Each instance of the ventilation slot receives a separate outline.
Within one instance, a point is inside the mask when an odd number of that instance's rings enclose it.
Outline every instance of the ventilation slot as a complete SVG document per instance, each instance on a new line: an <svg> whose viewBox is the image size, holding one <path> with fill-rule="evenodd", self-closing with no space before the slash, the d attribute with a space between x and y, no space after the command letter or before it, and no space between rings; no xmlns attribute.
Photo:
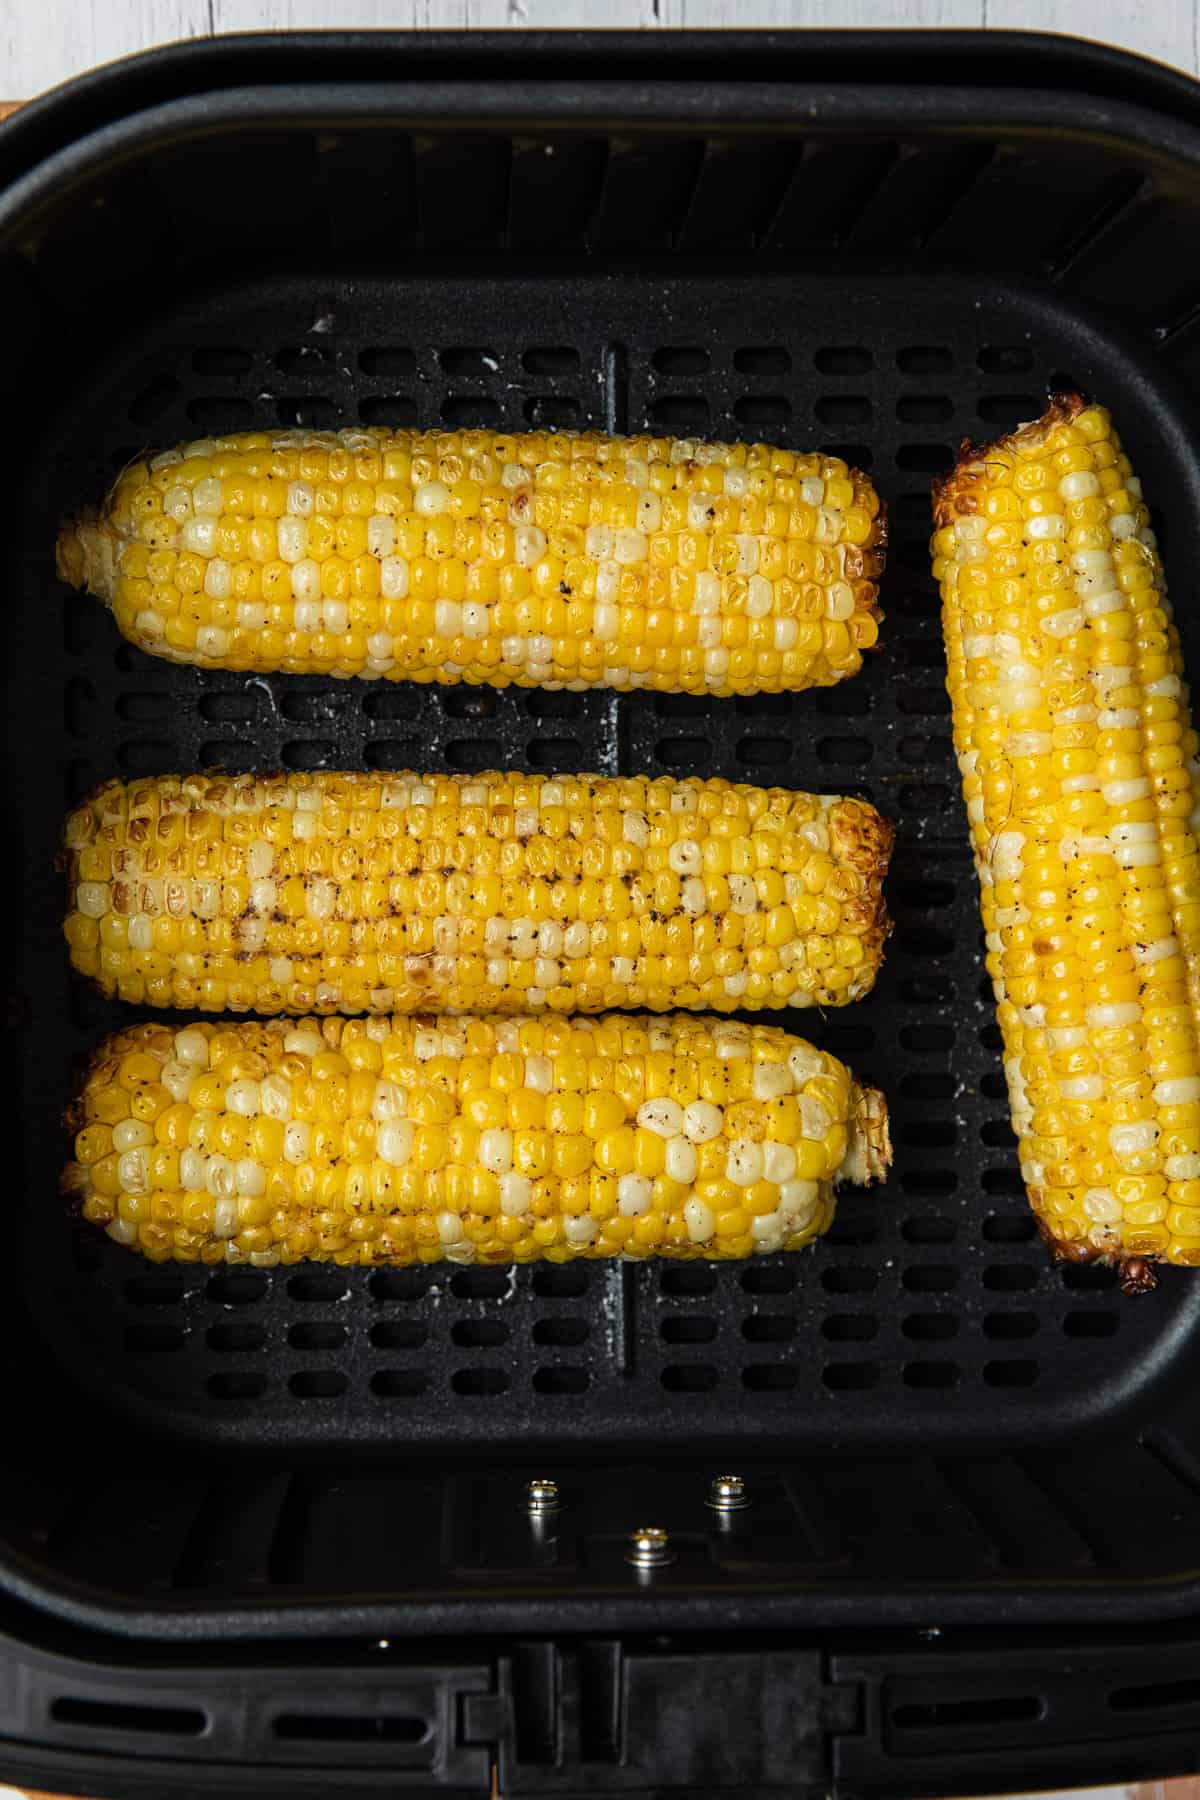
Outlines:
<svg viewBox="0 0 1200 1800"><path fill-rule="evenodd" d="M982 1696L970 1699L934 1701L899 1705L892 1711L891 1722L899 1730L959 1729L977 1725L1026 1723L1041 1718L1044 1704L1039 1698L1030 1696Z"/></svg>
<svg viewBox="0 0 1200 1800"><path fill-rule="evenodd" d="M53 1701L50 1711L55 1723L92 1730L197 1737L208 1728L207 1714L198 1709L112 1702L62 1695Z"/></svg>
<svg viewBox="0 0 1200 1800"><path fill-rule="evenodd" d="M274 1735L281 1740L348 1743L371 1743L420 1744L430 1735L430 1726L424 1718L412 1715L288 1714L276 1716L273 1722Z"/></svg>

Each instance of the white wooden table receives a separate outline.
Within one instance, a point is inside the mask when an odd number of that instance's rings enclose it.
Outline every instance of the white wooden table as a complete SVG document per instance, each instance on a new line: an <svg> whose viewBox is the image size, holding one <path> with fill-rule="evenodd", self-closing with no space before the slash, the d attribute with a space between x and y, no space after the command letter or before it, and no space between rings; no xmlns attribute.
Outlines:
<svg viewBox="0 0 1200 1800"><path fill-rule="evenodd" d="M486 28L545 27L570 23L594 27L843 26L1034 28L1095 36L1099 26L1108 41L1156 57L1191 74L1200 73L1200 0L1086 0L573 0L401 0L0 0L0 99L29 97L95 64L137 49L214 32L303 27Z"/></svg>

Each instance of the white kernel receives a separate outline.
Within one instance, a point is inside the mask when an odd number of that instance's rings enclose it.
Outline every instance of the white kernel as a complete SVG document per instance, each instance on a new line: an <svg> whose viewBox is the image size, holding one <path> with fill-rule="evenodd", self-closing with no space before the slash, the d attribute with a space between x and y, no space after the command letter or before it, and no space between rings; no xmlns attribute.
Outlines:
<svg viewBox="0 0 1200 1800"><path fill-rule="evenodd" d="M706 1143L716 1138L723 1128L724 1116L722 1109L711 1102L695 1101L686 1106L683 1113L683 1132L692 1143Z"/></svg>
<svg viewBox="0 0 1200 1800"><path fill-rule="evenodd" d="M533 568L546 553L547 543L546 533L537 526L521 525L514 529L514 554L517 564L523 568Z"/></svg>
<svg viewBox="0 0 1200 1800"><path fill-rule="evenodd" d="M804 1084L815 1076L824 1072L824 1063L821 1053L808 1043L797 1042L789 1053L788 1064L796 1090L802 1088Z"/></svg>
<svg viewBox="0 0 1200 1800"><path fill-rule="evenodd" d="M616 639L619 627L619 608L614 604L606 602L594 606L592 634L596 641L601 643L610 642ZM599 594L599 581L596 588Z"/></svg>
<svg viewBox="0 0 1200 1800"><path fill-rule="evenodd" d="M677 1135L668 1140L665 1158L665 1172L669 1178L683 1185L689 1185L695 1180L698 1169L698 1156L694 1145L686 1135Z"/></svg>
<svg viewBox="0 0 1200 1800"><path fill-rule="evenodd" d="M1098 495L1101 491L1100 482L1094 473L1084 470L1070 472L1061 479L1058 485L1059 492L1065 499L1073 501Z"/></svg>
<svg viewBox="0 0 1200 1800"><path fill-rule="evenodd" d="M179 534L181 549L208 558L215 555L217 542L217 519L209 515L189 517L183 523Z"/></svg>
<svg viewBox="0 0 1200 1800"><path fill-rule="evenodd" d="M1139 964L1149 964L1168 959L1179 954L1178 940L1173 936L1168 936L1146 944L1135 943L1132 947L1133 960Z"/></svg>
<svg viewBox="0 0 1200 1800"><path fill-rule="evenodd" d="M1127 602L1123 593L1113 589L1109 589L1089 596L1084 599L1082 610L1087 618L1106 616L1126 608Z"/></svg>
<svg viewBox="0 0 1200 1800"><path fill-rule="evenodd" d="M437 516L445 511L450 501L450 490L440 481L432 480L421 484L415 491L413 502L415 511L423 517Z"/></svg>
<svg viewBox="0 0 1200 1800"><path fill-rule="evenodd" d="M1141 1154L1154 1148L1159 1138L1159 1127L1154 1121L1146 1120L1132 1123L1112 1125L1107 1133L1109 1146L1118 1158Z"/></svg>
<svg viewBox="0 0 1200 1800"><path fill-rule="evenodd" d="M562 1229L567 1242L574 1247L580 1248L592 1242L595 1237L597 1229L597 1222L587 1214L571 1216L564 1219Z"/></svg>
<svg viewBox="0 0 1200 1800"><path fill-rule="evenodd" d="M1146 776L1108 782L1101 789L1106 804L1116 807L1128 804L1150 797L1153 791L1151 781Z"/></svg>
<svg viewBox="0 0 1200 1800"><path fill-rule="evenodd" d="M516 462L505 464L501 473L501 484L508 489L516 488L527 484L532 480L532 471L526 466Z"/></svg>
<svg viewBox="0 0 1200 1800"><path fill-rule="evenodd" d="M829 588L825 601L825 616L831 620L844 621L852 617L855 609L853 591L849 584L844 582L835 582Z"/></svg>
<svg viewBox="0 0 1200 1800"><path fill-rule="evenodd" d="M738 575L753 576L758 566L759 556L759 543L755 536L748 534L739 534L735 539L738 551L738 560L735 571Z"/></svg>
<svg viewBox="0 0 1200 1800"><path fill-rule="evenodd" d="M381 559L390 556L394 551L396 539L396 527L394 518L386 514L377 513L370 516L367 523L367 547L368 553Z"/></svg>
<svg viewBox="0 0 1200 1800"><path fill-rule="evenodd" d="M249 1117L255 1116L262 1110L260 1083L251 1079L242 1079L230 1083L226 1090L225 1101L228 1110L237 1115Z"/></svg>
<svg viewBox="0 0 1200 1800"><path fill-rule="evenodd" d="M154 1133L152 1127L146 1122L132 1118L122 1120L114 1126L112 1134L113 1150L120 1153L148 1146L154 1141Z"/></svg>
<svg viewBox="0 0 1200 1800"><path fill-rule="evenodd" d="M773 1140L767 1140L763 1146L763 1166L764 1178L781 1186L794 1178L797 1164L796 1152L792 1146L783 1144Z"/></svg>
<svg viewBox="0 0 1200 1800"><path fill-rule="evenodd" d="M210 597L223 600L229 598L232 587L232 569L230 564L225 558L214 558L206 567L204 581L204 591Z"/></svg>
<svg viewBox="0 0 1200 1800"><path fill-rule="evenodd" d="M567 927L564 933L563 951L566 958L575 959L587 956L591 943L591 926L585 921L576 921Z"/></svg>
<svg viewBox="0 0 1200 1800"><path fill-rule="evenodd" d="M587 556L601 562L613 558L615 535L611 527L599 525L588 527L585 532L584 547Z"/></svg>
<svg viewBox="0 0 1200 1800"><path fill-rule="evenodd" d="M392 1116L377 1124L375 1144L377 1157L385 1164L396 1167L406 1166L411 1158L415 1132L412 1121L406 1118Z"/></svg>
<svg viewBox="0 0 1200 1800"><path fill-rule="evenodd" d="M174 1102L179 1103L186 1100L196 1076L196 1071L194 1067L172 1057L163 1066L160 1079L171 1095Z"/></svg>
<svg viewBox="0 0 1200 1800"><path fill-rule="evenodd" d="M668 865L673 872L685 876L698 876L702 867L702 855L699 843L691 839L681 838L673 844L668 852Z"/></svg>
<svg viewBox="0 0 1200 1800"><path fill-rule="evenodd" d="M489 606L484 602L471 601L461 603L461 629L464 636L474 639L481 639L488 635L490 612Z"/></svg>
<svg viewBox="0 0 1200 1800"><path fill-rule="evenodd" d="M1065 1080L1061 1083L1060 1092L1063 1099L1070 1101L1092 1101L1102 1099L1104 1092L1104 1081L1100 1074L1088 1074Z"/></svg>
<svg viewBox="0 0 1200 1800"><path fill-rule="evenodd" d="M657 492L646 489L639 495L636 524L641 533L653 533L659 530L662 516L661 499Z"/></svg>
<svg viewBox="0 0 1200 1800"><path fill-rule="evenodd" d="M234 1164L229 1158L221 1155L213 1155L208 1158L206 1182L207 1191L216 1199L229 1199L234 1196L236 1189L236 1178Z"/></svg>
<svg viewBox="0 0 1200 1800"><path fill-rule="evenodd" d="M726 1177L737 1186L748 1187L763 1178L763 1151L761 1145L748 1139L734 1139L729 1146L726 1167Z"/></svg>
<svg viewBox="0 0 1200 1800"><path fill-rule="evenodd" d="M306 557L308 545L308 524L305 518L285 514L279 518L276 524L276 533L279 557L286 563L294 564Z"/></svg>
<svg viewBox="0 0 1200 1800"><path fill-rule="evenodd" d="M251 1157L238 1160L235 1166L235 1185L238 1196L244 1198L261 1196L266 1190L266 1174L261 1165Z"/></svg>
<svg viewBox="0 0 1200 1800"><path fill-rule="evenodd" d="M645 848L649 841L649 823L645 813L634 809L627 809L622 816L622 834L624 842L632 844L639 848Z"/></svg>
<svg viewBox="0 0 1200 1800"><path fill-rule="evenodd" d="M1191 1104L1200 1100L1200 1077L1192 1076L1166 1079L1156 1084L1153 1090L1153 1098L1157 1104L1171 1107Z"/></svg>
<svg viewBox="0 0 1200 1800"><path fill-rule="evenodd" d="M305 518L312 514L315 506L315 491L312 483L297 480L288 483L286 502L287 513L296 517Z"/></svg>
<svg viewBox="0 0 1200 1800"><path fill-rule="evenodd" d="M613 554L618 564L631 565L644 562L648 555L648 543L644 533L634 528L618 528L614 534Z"/></svg>
<svg viewBox="0 0 1200 1800"><path fill-rule="evenodd" d="M174 1047L176 1057L183 1062L195 1065L207 1065L209 1058L209 1036L197 1027L190 1027L175 1034Z"/></svg>
<svg viewBox="0 0 1200 1800"><path fill-rule="evenodd" d="M207 1190L207 1173L208 1157L189 1147L183 1150L180 1157L180 1179L182 1188L188 1192L201 1192Z"/></svg>
<svg viewBox="0 0 1200 1800"><path fill-rule="evenodd" d="M692 611L699 615L715 615L720 611L721 585L719 577L711 571L701 571L695 577Z"/></svg>
<svg viewBox="0 0 1200 1800"><path fill-rule="evenodd" d="M824 1143L832 1128L833 1120L824 1103L803 1092L798 1098L801 1132L804 1138Z"/></svg>
<svg viewBox="0 0 1200 1800"><path fill-rule="evenodd" d="M380 569L381 593L386 598L402 599L407 596L409 589L409 563L404 557L397 555L387 555L381 560Z"/></svg>
<svg viewBox="0 0 1200 1800"><path fill-rule="evenodd" d="M332 635L340 635L347 631L349 623L348 605L346 601L326 597L322 607L322 619L324 630Z"/></svg>
<svg viewBox="0 0 1200 1800"><path fill-rule="evenodd" d="M1042 514L1026 520L1024 527L1026 537L1033 541L1059 539L1066 537L1066 522L1062 514Z"/></svg>
<svg viewBox="0 0 1200 1800"><path fill-rule="evenodd" d="M479 1159L483 1166L494 1174L505 1174L512 1167L512 1133L506 1129L490 1128L482 1132L479 1142Z"/></svg>
<svg viewBox="0 0 1200 1800"><path fill-rule="evenodd" d="M694 1243L706 1243L710 1241L715 1229L715 1219L712 1211L706 1203L695 1197L684 1203L683 1215L690 1241Z"/></svg>
<svg viewBox="0 0 1200 1800"><path fill-rule="evenodd" d="M212 1231L214 1236L222 1240L228 1240L237 1233L237 1205L235 1195L227 1194L217 1199L213 1209Z"/></svg>
<svg viewBox="0 0 1200 1800"><path fill-rule="evenodd" d="M197 513L220 515L224 506L223 482L217 477L206 477L195 482L192 490L193 504Z"/></svg>
<svg viewBox="0 0 1200 1800"><path fill-rule="evenodd" d="M765 1101L792 1093L793 1083L791 1072L786 1062L773 1063L763 1062L754 1066L752 1076L752 1090L755 1100Z"/></svg>
<svg viewBox="0 0 1200 1800"><path fill-rule="evenodd" d="M292 1120L286 1126L284 1136L284 1146L283 1153L285 1160L294 1165L299 1165L305 1162L309 1153L311 1132L309 1122L301 1120Z"/></svg>
<svg viewBox="0 0 1200 1800"><path fill-rule="evenodd" d="M791 1179L783 1183L780 1188L779 1209L790 1221L794 1229L799 1229L809 1222L819 1206L821 1198L821 1184L812 1180Z"/></svg>
<svg viewBox="0 0 1200 1800"><path fill-rule="evenodd" d="M316 613L307 614L306 618L318 619L321 594L321 576L319 566L315 560L306 558L293 564L290 573L290 585L295 603L317 608ZM317 624L300 624L297 620L297 629L315 629Z"/></svg>
<svg viewBox="0 0 1200 1800"><path fill-rule="evenodd" d="M626 1217L639 1217L650 1208L653 1190L652 1180L648 1177L631 1174L626 1174L619 1179L617 1186L619 1212Z"/></svg>
<svg viewBox="0 0 1200 1800"><path fill-rule="evenodd" d="M286 1076L278 1072L272 1072L259 1083L260 1102L262 1113L281 1122L290 1119L292 1106L291 1086Z"/></svg>
<svg viewBox="0 0 1200 1800"><path fill-rule="evenodd" d="M1042 629L1049 637L1059 639L1074 635L1083 629L1085 622L1085 614L1082 608L1070 608L1050 615L1043 620Z"/></svg>
<svg viewBox="0 0 1200 1800"><path fill-rule="evenodd" d="M208 625L197 628L197 650L201 656L217 660L225 656L228 648L228 631L222 627Z"/></svg>
<svg viewBox="0 0 1200 1800"><path fill-rule="evenodd" d="M529 1177L511 1170L500 1176L500 1203L502 1212L508 1217L523 1217L528 1213L532 1200L532 1182Z"/></svg>
<svg viewBox="0 0 1200 1800"><path fill-rule="evenodd" d="M439 600L435 605L435 635L441 639L453 638L461 635L462 615L461 603L447 600Z"/></svg>
<svg viewBox="0 0 1200 1800"><path fill-rule="evenodd" d="M1085 1191L1082 1202L1084 1213L1089 1219L1101 1223L1116 1223L1122 1218L1122 1208L1120 1202L1111 1190L1104 1188L1094 1188Z"/></svg>
<svg viewBox="0 0 1200 1800"><path fill-rule="evenodd" d="M178 523L191 516L193 508L191 494L185 487L176 486L169 489L163 497L163 512Z"/></svg>
<svg viewBox="0 0 1200 1800"><path fill-rule="evenodd" d="M436 1216L436 1226L440 1242L444 1245L451 1246L462 1242L465 1236L462 1218L458 1214L447 1210L441 1210Z"/></svg>
<svg viewBox="0 0 1200 1800"><path fill-rule="evenodd" d="M664 1138L671 1138L679 1134L683 1127L683 1110L678 1103L666 1096L644 1102L638 1110L636 1117L639 1126Z"/></svg>
<svg viewBox="0 0 1200 1800"><path fill-rule="evenodd" d="M99 882L82 882L77 886L75 897L76 909L85 916L93 918L101 918L109 909L109 888L107 883Z"/></svg>
<svg viewBox="0 0 1200 1800"><path fill-rule="evenodd" d="M524 1085L526 1089L547 1095L551 1090L553 1082L553 1064L550 1057L539 1055L527 1055L525 1061L525 1072Z"/></svg>
<svg viewBox="0 0 1200 1800"><path fill-rule="evenodd" d="M681 885L681 903L684 911L694 918L704 913L707 903L706 891L703 880L697 876L686 878Z"/></svg>
<svg viewBox="0 0 1200 1800"><path fill-rule="evenodd" d="M779 618L774 621L774 648L778 651L788 651L794 649L798 639L799 629L797 620L789 618Z"/></svg>
<svg viewBox="0 0 1200 1800"><path fill-rule="evenodd" d="M1189 1181L1200 1178L1200 1154L1193 1152L1174 1155L1166 1158L1163 1164L1163 1171L1168 1181Z"/></svg>

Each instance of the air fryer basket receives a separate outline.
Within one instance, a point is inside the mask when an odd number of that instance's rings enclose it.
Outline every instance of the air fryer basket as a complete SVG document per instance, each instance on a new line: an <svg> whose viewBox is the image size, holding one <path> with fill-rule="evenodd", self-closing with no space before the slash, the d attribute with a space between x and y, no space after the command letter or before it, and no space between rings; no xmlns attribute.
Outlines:
<svg viewBox="0 0 1200 1800"><path fill-rule="evenodd" d="M1200 629L1189 591L1198 563L1200 125L1189 85L1079 47L934 38L916 84L903 41L788 37L720 41L245 40L162 57L51 97L0 136L0 309L5 321L5 820L18 908L7 946L6 1130L22 1147L9 1184L0 1335L10 1398L0 1513L0 1585L38 1608L142 1636L629 1628L720 1624L733 1600L747 1626L986 1619L1001 1590L1009 1620L1147 1620L1188 1615L1200 1546L1200 1432L1184 1406L1200 1365L1200 1279L1168 1270L1150 1299L1122 1301L1109 1270L1050 1266L1031 1226L1014 1157L947 717L937 605L927 566L928 483L963 436L986 437L1038 412L1048 389L1081 386L1112 404L1156 512L1187 652L1200 669ZM67 980L53 858L62 811L100 778L191 768L501 766L723 776L865 793L898 823L889 895L897 926L877 991L858 1007L786 1018L888 1089L897 1163L885 1189L847 1196L828 1240L803 1256L732 1265L212 1272L141 1264L64 1216L55 1188L71 1059L126 1016ZM175 669L124 646L102 610L54 581L54 525L143 447L226 429L365 422L653 429L827 446L872 471L894 521L881 650L862 677L828 692L733 701L270 679ZM677 1560L648 1580L624 1561L628 1531L649 1519L672 1530ZM756 1503L726 1522L703 1505L709 1476L734 1458ZM556 1475L564 1500L549 1536L531 1527L522 1498L530 1474Z"/></svg>

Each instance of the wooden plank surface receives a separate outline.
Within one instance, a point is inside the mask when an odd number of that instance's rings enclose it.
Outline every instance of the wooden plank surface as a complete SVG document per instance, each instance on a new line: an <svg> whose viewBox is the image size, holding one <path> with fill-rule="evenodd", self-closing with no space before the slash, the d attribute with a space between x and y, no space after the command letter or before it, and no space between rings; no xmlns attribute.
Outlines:
<svg viewBox="0 0 1200 1800"><path fill-rule="evenodd" d="M1107 40L1153 56L1196 74L1198 0L1111 0L1101 9L1094 0L576 0L564 6L563 0L0 0L0 91L12 95L33 95L99 62L151 45L221 31L307 27L484 27L557 26L568 22L597 27L832 25L953 26L1050 29L1092 37L1100 27Z"/></svg>

